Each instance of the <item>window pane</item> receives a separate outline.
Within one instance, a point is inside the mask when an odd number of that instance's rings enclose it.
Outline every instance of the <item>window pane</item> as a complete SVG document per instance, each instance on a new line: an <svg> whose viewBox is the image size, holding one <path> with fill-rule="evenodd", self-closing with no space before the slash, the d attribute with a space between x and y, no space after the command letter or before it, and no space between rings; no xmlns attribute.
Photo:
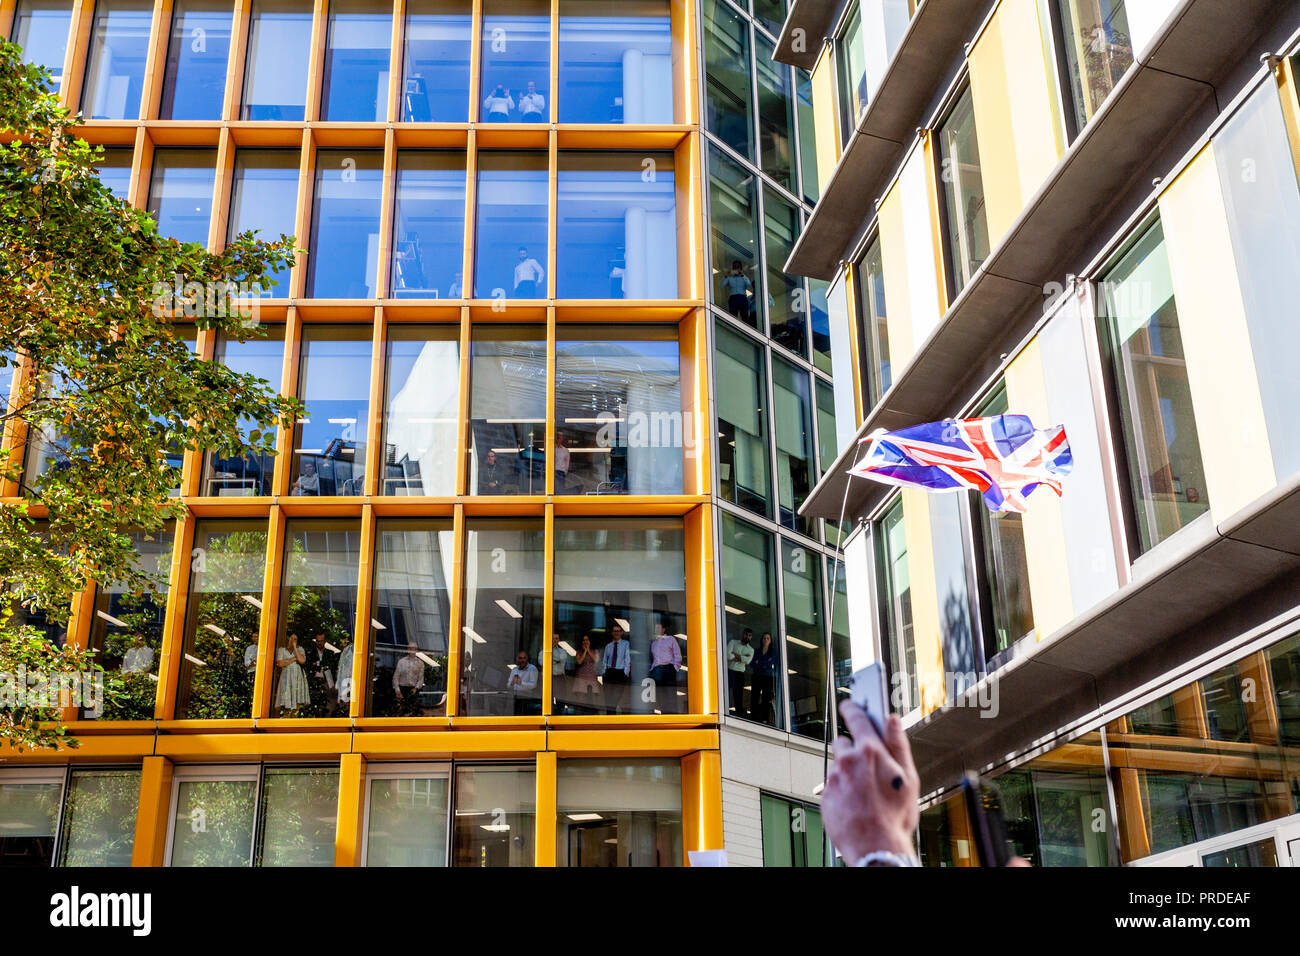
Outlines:
<svg viewBox="0 0 1300 956"><path fill-rule="evenodd" d="M160 119L187 120L222 119L233 10L228 0L178 0L173 12L159 115Z"/></svg>
<svg viewBox="0 0 1300 956"><path fill-rule="evenodd" d="M674 867L683 865L680 763L650 759L608 760L566 759L557 764L557 866L635 867Z"/></svg>
<svg viewBox="0 0 1300 956"><path fill-rule="evenodd" d="M747 159L754 159L754 111L751 84L750 31L745 19L720 0L704 3L704 38L706 69L706 126L725 143Z"/></svg>
<svg viewBox="0 0 1300 956"><path fill-rule="evenodd" d="M449 775L444 771L415 776L385 776L382 772L369 775L368 830L366 844L366 866L444 867L448 865Z"/></svg>
<svg viewBox="0 0 1300 956"><path fill-rule="evenodd" d="M687 654L684 534L682 518L587 519L557 518L555 522L555 651L551 661L557 713L684 713L687 709L685 661Z"/></svg>
<svg viewBox="0 0 1300 956"><path fill-rule="evenodd" d="M832 388L821 379L815 379L819 452L819 462L820 472L824 474L830 468L838 454L838 448L836 447L834 397Z"/></svg>
<svg viewBox="0 0 1300 956"><path fill-rule="evenodd" d="M255 775L241 779L213 780L182 780L177 784L176 807L172 827L173 837L170 866L223 867L246 867L250 865L257 786Z"/></svg>
<svg viewBox="0 0 1300 956"><path fill-rule="evenodd" d="M459 326L410 326L393 324L389 326L387 371L388 381L384 423L384 475L381 493L388 495L451 495L455 493L457 437L459 428Z"/></svg>
<svg viewBox="0 0 1300 956"><path fill-rule="evenodd" d="M391 294L395 297L448 298L463 298L462 266L466 184L465 153L458 151L428 150L401 150L397 158L395 234L393 244Z"/></svg>
<svg viewBox="0 0 1300 956"><path fill-rule="evenodd" d="M475 233L476 249L474 289L476 298L547 298L546 272L549 210L548 157L543 151L480 151L478 155L477 218Z"/></svg>
<svg viewBox="0 0 1300 956"><path fill-rule="evenodd" d="M271 241L283 236L294 236L296 232L297 203L300 154L298 150L237 149L235 159L227 242L232 241L241 233L252 230L259 230L258 240ZM289 294L290 268L286 268L268 273L261 294L274 298L286 298ZM267 280L274 280L276 284L271 286Z"/></svg>
<svg viewBox="0 0 1300 956"><path fill-rule="evenodd" d="M1101 286L1105 297L1102 311L1109 324L1111 360L1116 376L1121 408L1121 425L1128 458L1130 485L1142 552L1146 551L1209 510L1210 506L1162 226L1157 222L1105 276Z"/></svg>
<svg viewBox="0 0 1300 956"><path fill-rule="evenodd" d="M777 342L801 357L807 355L807 328L808 302L801 278L784 272L783 267L800 232L800 215L796 207L782 198L771 188L764 187L764 227L767 262L768 305L771 337Z"/></svg>
<svg viewBox="0 0 1300 956"><path fill-rule="evenodd" d="M888 671L891 676L889 691L899 713L906 714L920 705L916 667L910 587L910 575L903 501L901 496L882 517L876 538L879 551L877 566L883 569L879 581L883 640Z"/></svg>
<svg viewBox="0 0 1300 956"><path fill-rule="evenodd" d="M542 648L544 568L544 526L541 518L472 518L467 520L461 675L461 715L515 715L541 714L541 678L535 663Z"/></svg>
<svg viewBox="0 0 1300 956"><path fill-rule="evenodd" d="M344 326L307 326L302 333L298 395L306 404L306 418L296 422L291 473L294 477L291 495L348 496L363 495L367 445L371 360L371 330L366 327Z"/></svg>
<svg viewBox="0 0 1300 956"><path fill-rule="evenodd" d="M215 151L208 149L168 149L156 149L153 159L148 205L148 210L156 219L160 234L173 237L183 243L192 242L207 246L211 208L215 179Z"/></svg>
<svg viewBox="0 0 1300 956"><path fill-rule="evenodd" d="M635 326L622 330L612 327L560 326L557 331L555 398L556 407L555 494L682 494L683 487L684 417L682 407L677 327Z"/></svg>
<svg viewBox="0 0 1300 956"><path fill-rule="evenodd" d="M823 866L824 854L820 814L817 808L761 793L762 845L764 867Z"/></svg>
<svg viewBox="0 0 1300 956"><path fill-rule="evenodd" d="M251 716L253 680L257 662L267 539L265 522L201 520L196 527L190 570L189 594L176 709L176 718L245 718Z"/></svg>
<svg viewBox="0 0 1300 956"><path fill-rule="evenodd" d="M466 0L412 0L406 4L406 28L402 120L414 122L466 122L468 118L471 36L471 3Z"/></svg>
<svg viewBox="0 0 1300 956"><path fill-rule="evenodd" d="M444 715L446 706L452 567L454 560L452 519L380 519L377 524L372 619L372 651L369 714L382 717L427 717ZM350 650L341 665L339 700L342 705L349 697L351 671Z"/></svg>
<svg viewBox="0 0 1300 956"><path fill-rule="evenodd" d="M0 355L0 405L6 417L11 406L11 399L14 399L13 392L14 386L19 370L17 353L10 351L2 351Z"/></svg>
<svg viewBox="0 0 1300 956"><path fill-rule="evenodd" d="M470 422L469 448L470 460L469 489L480 495L522 494L544 494L546 482L546 332L542 326L504 326L482 325L473 328L471 341Z"/></svg>
<svg viewBox="0 0 1300 956"><path fill-rule="evenodd" d="M758 84L759 108L759 144L762 169L781 185L792 191L796 188L794 180L792 134L794 127L794 105L790 67L772 60L776 49L771 42L758 35L755 42L755 55Z"/></svg>
<svg viewBox="0 0 1300 956"><path fill-rule="evenodd" d="M317 153L316 185L313 200L312 233L306 296L314 298L374 298L377 272L383 155L381 150L319 149Z"/></svg>
<svg viewBox="0 0 1300 956"><path fill-rule="evenodd" d="M153 720L158 686L162 636L168 601L168 580L172 558L173 532L170 528L154 535L137 532L130 534L136 551L138 570L154 576L159 590L137 598L130 595L122 584L97 587L88 647L96 652L96 663L121 684L120 693L104 700L95 712L82 708L82 719L98 717L110 720Z"/></svg>
<svg viewBox="0 0 1300 956"><path fill-rule="evenodd" d="M770 472L763 351L741 335L727 329L719 323L716 329L715 392L717 402L720 493L724 498L762 515L769 515L769 476Z"/></svg>
<svg viewBox="0 0 1300 956"><path fill-rule="evenodd" d="M709 148L710 249L712 268L712 300L741 321L757 328L762 328L762 312L758 305L762 293L758 265L758 234L759 222L756 177L715 148Z"/></svg>
<svg viewBox="0 0 1300 956"><path fill-rule="evenodd" d="M784 701L780 651L773 636L778 633L777 587L773 535L723 512L722 517L722 552L726 635L727 705L729 714L784 728Z"/></svg>
<svg viewBox="0 0 1300 956"><path fill-rule="evenodd" d="M24 782L8 781L0 774L0 867L47 867L53 865L54 839L63 787L61 780L45 782Z"/></svg>
<svg viewBox="0 0 1300 956"><path fill-rule="evenodd" d="M307 77L311 48L313 0L255 0L250 21L246 71L241 119L266 121L299 122L305 118Z"/></svg>
<svg viewBox="0 0 1300 956"><path fill-rule="evenodd" d="M851 18L844 32L836 42L836 57L839 70L842 134L844 141L848 140L857 124L857 120L868 101L865 47L863 35L861 10L855 8Z"/></svg>
<svg viewBox="0 0 1300 956"><path fill-rule="evenodd" d="M259 865L270 867L330 867L334 866L338 786L337 769L317 768L310 769L270 768L265 771L262 796L262 812Z"/></svg>
<svg viewBox="0 0 1300 956"><path fill-rule="evenodd" d="M72 770L64 814L60 866L126 867L131 865L141 778L140 770Z"/></svg>
<svg viewBox="0 0 1300 956"><path fill-rule="evenodd" d="M812 86L810 75L799 68L795 68L796 106L798 121L798 135L800 154L800 167L802 183L802 196L806 202L815 203L820 197L821 190L817 165L817 143L815 127Z"/></svg>
<svg viewBox="0 0 1300 956"><path fill-rule="evenodd" d="M559 122L568 123L668 124L673 122L673 81L670 6L667 0L636 0L614 6L602 0L561 0L559 10Z"/></svg>
<svg viewBox="0 0 1300 956"><path fill-rule="evenodd" d="M881 246L877 238L868 248L858 267L856 274L861 312L860 339L864 344L862 379L867 385L869 399L867 404L874 406L891 384L888 327Z"/></svg>
<svg viewBox="0 0 1300 956"><path fill-rule="evenodd" d="M786 5L785 0L753 0L753 11L757 22L767 29L774 36L779 35L786 16Z"/></svg>
<svg viewBox="0 0 1300 956"><path fill-rule="evenodd" d="M1076 129L1083 129L1134 61L1132 42L1124 0L1057 0L1062 31L1060 44L1064 51Z"/></svg>
<svg viewBox="0 0 1300 956"><path fill-rule="evenodd" d="M777 450L777 483L780 523L794 530L809 533L810 521L796 513L810 492L815 480L811 397L808 373L798 370L782 359L773 358L773 373L774 414Z"/></svg>
<svg viewBox="0 0 1300 956"><path fill-rule="evenodd" d="M832 560L829 566L833 575L831 636L832 640L832 678L834 686L833 707L837 708L840 701L848 698L851 676L854 670L852 658L849 623L849 609L845 566L843 562Z"/></svg>
<svg viewBox="0 0 1300 956"><path fill-rule="evenodd" d="M457 769L453 842L454 865L480 867L532 867L535 862L534 834L536 799L536 776L534 766L517 766L463 767Z"/></svg>
<svg viewBox="0 0 1300 956"><path fill-rule="evenodd" d="M558 157L557 206L557 294L560 298L669 299L678 296L675 191L673 153L561 151Z"/></svg>
<svg viewBox="0 0 1300 956"><path fill-rule="evenodd" d="M480 119L491 122L549 122L548 92L550 64L550 4L544 0L484 0L483 13L481 94L483 98Z"/></svg>
<svg viewBox="0 0 1300 956"><path fill-rule="evenodd" d="M11 34L12 41L22 48L22 63L40 65L51 72L51 89L57 91L61 82L72 16L72 0L19 0Z"/></svg>
<svg viewBox="0 0 1300 956"><path fill-rule="evenodd" d="M951 271L950 292L954 299L984 261L989 252L989 240L980 157L971 92L968 87L939 131L940 165L944 199L945 238Z"/></svg>
<svg viewBox="0 0 1300 956"><path fill-rule="evenodd" d="M820 740L825 739L827 667L823 612L821 560L818 554L805 547L782 539L783 584L785 605L785 659L788 673L792 732Z"/></svg>
<svg viewBox="0 0 1300 956"><path fill-rule="evenodd" d="M129 148L105 148L102 161L95 165L101 182L110 189L115 197L125 201L128 197L132 169L133 149Z"/></svg>
<svg viewBox="0 0 1300 956"><path fill-rule="evenodd" d="M1280 745L1287 747L1300 747L1300 636L1293 635L1270 648L1267 653L1274 694L1274 704L1278 720Z"/></svg>
<svg viewBox="0 0 1300 956"><path fill-rule="evenodd" d="M82 109L88 119L138 119L140 115L145 69L152 18L152 4L147 0L103 0L95 12L82 97Z"/></svg>
<svg viewBox="0 0 1300 956"><path fill-rule="evenodd" d="M329 22L323 76L321 119L326 121L381 122L387 119L390 54L392 38L392 10L378 9L366 0L333 0L329 5Z"/></svg>
<svg viewBox="0 0 1300 956"><path fill-rule="evenodd" d="M808 283L808 311L812 336L813 362L816 367L829 374L833 372L828 295L830 284L824 280L809 278Z"/></svg>
<svg viewBox="0 0 1300 956"><path fill-rule="evenodd" d="M274 456L270 454L250 454L238 457L222 458L217 452L210 452L206 457L201 494L210 497L271 495L273 491ZM253 374L266 381L277 391L281 385L284 354L285 326L267 324L259 327L265 330L265 336L247 338L243 343L221 334L215 345L213 361L241 374ZM251 419L241 419L240 427L245 440L256 425Z"/></svg>

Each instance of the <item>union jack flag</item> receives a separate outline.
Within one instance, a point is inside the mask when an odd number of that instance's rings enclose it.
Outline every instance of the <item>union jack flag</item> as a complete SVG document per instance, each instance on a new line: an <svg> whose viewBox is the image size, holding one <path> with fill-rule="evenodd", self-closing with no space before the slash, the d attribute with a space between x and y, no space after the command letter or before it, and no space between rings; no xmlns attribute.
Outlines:
<svg viewBox="0 0 1300 956"><path fill-rule="evenodd" d="M1074 464L1063 424L1037 431L1028 416L1007 414L991 417L926 423L890 432L879 430L862 440L872 442L866 457L848 472L883 483L941 491L978 489L991 512L1024 512L1028 495L1041 485L1061 495L1059 478L1069 474Z"/></svg>

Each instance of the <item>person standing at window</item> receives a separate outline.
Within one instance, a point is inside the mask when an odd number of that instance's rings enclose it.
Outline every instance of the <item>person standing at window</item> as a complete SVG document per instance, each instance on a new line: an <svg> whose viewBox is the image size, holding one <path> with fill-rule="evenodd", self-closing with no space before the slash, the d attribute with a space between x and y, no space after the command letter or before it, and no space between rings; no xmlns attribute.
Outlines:
<svg viewBox="0 0 1300 956"><path fill-rule="evenodd" d="M567 438L564 432L557 431L556 435L555 462L555 494L563 494L567 493L567 475L570 468L571 458L571 453L567 445Z"/></svg>
<svg viewBox="0 0 1300 956"><path fill-rule="evenodd" d="M590 635L583 633L576 661L576 668L572 683L572 695L574 699L586 699L588 711L595 712L595 698L601 687L598 677L598 668L600 664L600 656L592 647Z"/></svg>
<svg viewBox="0 0 1300 956"><path fill-rule="evenodd" d="M746 322L750 322L750 298L753 288L753 283L745 274L740 260L733 260L730 271L725 275L722 281L723 286L728 295L727 310L735 317Z"/></svg>
<svg viewBox="0 0 1300 956"><path fill-rule="evenodd" d="M509 112L515 108L515 103L509 92L499 83L493 91L484 100L483 105L489 121L496 122L507 122L509 118Z"/></svg>
<svg viewBox="0 0 1300 956"><path fill-rule="evenodd" d="M484 463L479 472L478 481L478 494L483 495L492 495L503 494L505 490L505 471L498 461L496 452L489 449Z"/></svg>
<svg viewBox="0 0 1300 956"><path fill-rule="evenodd" d="M398 704L399 711L404 715L416 715L418 698L425 684L425 671L424 664L418 656L419 648L415 642L409 642L404 656L399 659L394 669L392 684Z"/></svg>
<svg viewBox="0 0 1300 956"><path fill-rule="evenodd" d="M753 633L751 628L745 627L739 640L733 638L728 644L726 650L728 674L729 708L732 713L742 717L746 715L744 704L744 689L745 673L754 656L754 649L752 645Z"/></svg>
<svg viewBox="0 0 1300 956"><path fill-rule="evenodd" d="M302 464L302 473L295 482L291 490L291 494L300 496L307 495L320 495L320 482L315 463L310 460L304 460Z"/></svg>
<svg viewBox="0 0 1300 956"><path fill-rule="evenodd" d="M275 703L280 716L292 715L310 703L310 698L306 674L302 665L307 661L304 649L299 646L297 633L291 633L288 638L288 646L278 648L276 654L276 666L280 671Z"/></svg>
<svg viewBox="0 0 1300 956"><path fill-rule="evenodd" d="M680 647L675 636L667 632L665 625L661 621L655 624L656 637L651 643L651 676L658 688L676 689L678 675L682 662Z"/></svg>
<svg viewBox="0 0 1300 956"><path fill-rule="evenodd" d="M771 632L764 632L752 660L751 689L749 719L775 726L775 721L772 706L774 699L774 687L777 664L777 654Z"/></svg>
<svg viewBox="0 0 1300 956"><path fill-rule="evenodd" d="M529 80L525 94L520 97L519 107L524 122L544 122L545 98L536 91L535 82Z"/></svg>
<svg viewBox="0 0 1300 956"><path fill-rule="evenodd" d="M538 298L538 285L543 279L545 274L543 268L535 258L530 257L526 248L521 246L518 251L518 262L514 269L514 297L519 298Z"/></svg>
<svg viewBox="0 0 1300 956"><path fill-rule="evenodd" d="M630 680L630 644L625 637L621 625L615 623L611 630L612 639L604 648L602 657L603 671L604 701L607 713L618 713L627 708Z"/></svg>
<svg viewBox="0 0 1300 956"><path fill-rule="evenodd" d="M531 715L540 713L540 701L537 695L537 688L539 676L537 667L530 662L528 652L520 649L516 656L516 663L507 681L507 689L513 699L513 706L512 710L515 715Z"/></svg>

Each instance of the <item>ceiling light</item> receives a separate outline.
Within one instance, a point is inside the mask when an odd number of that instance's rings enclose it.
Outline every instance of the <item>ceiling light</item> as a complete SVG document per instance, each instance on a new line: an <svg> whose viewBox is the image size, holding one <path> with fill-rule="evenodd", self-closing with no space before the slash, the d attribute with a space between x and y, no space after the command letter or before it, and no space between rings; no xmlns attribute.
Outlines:
<svg viewBox="0 0 1300 956"><path fill-rule="evenodd" d="M114 626L122 627L126 627L129 625L119 619L101 610L96 610L96 616Z"/></svg>
<svg viewBox="0 0 1300 956"><path fill-rule="evenodd" d="M485 644L488 642L469 626L464 626L463 631L471 640L478 644Z"/></svg>
<svg viewBox="0 0 1300 956"><path fill-rule="evenodd" d="M728 613L740 616L744 615L746 611L728 605L724 605L724 610Z"/></svg>
<svg viewBox="0 0 1300 956"><path fill-rule="evenodd" d="M566 652L570 656L575 657L577 656L577 652L573 646L566 641L562 641L558 642L558 646Z"/></svg>
<svg viewBox="0 0 1300 956"><path fill-rule="evenodd" d="M249 604L260 610L263 608L263 602L257 598L247 594L241 594L240 598Z"/></svg>
<svg viewBox="0 0 1300 956"><path fill-rule="evenodd" d="M601 814L592 812L587 813L567 814L569 820L576 822L590 822L604 819Z"/></svg>
<svg viewBox="0 0 1300 956"><path fill-rule="evenodd" d="M227 632L215 624L209 623L204 623L203 628L222 637L226 636Z"/></svg>
<svg viewBox="0 0 1300 956"><path fill-rule="evenodd" d="M334 653L342 653L341 649L335 646L330 642L326 641L324 647Z"/></svg>
<svg viewBox="0 0 1300 956"><path fill-rule="evenodd" d="M206 662L188 653L184 654L184 658L197 666L206 666Z"/></svg>
<svg viewBox="0 0 1300 956"><path fill-rule="evenodd" d="M626 619L620 618L615 618L615 623L619 625L625 633L625 634L630 633L630 624Z"/></svg>
<svg viewBox="0 0 1300 956"><path fill-rule="evenodd" d="M497 599L494 603L513 619L522 619L522 614L515 609L509 602L503 599Z"/></svg>
<svg viewBox="0 0 1300 956"><path fill-rule="evenodd" d="M386 626L377 620L372 617L371 623L376 630L387 630Z"/></svg>
<svg viewBox="0 0 1300 956"><path fill-rule="evenodd" d="M786 641L811 650L817 650L819 646L788 634L786 636Z"/></svg>
<svg viewBox="0 0 1300 956"><path fill-rule="evenodd" d="M435 668L439 668L440 666L437 661L430 657L422 651L417 651L415 656L429 666Z"/></svg>

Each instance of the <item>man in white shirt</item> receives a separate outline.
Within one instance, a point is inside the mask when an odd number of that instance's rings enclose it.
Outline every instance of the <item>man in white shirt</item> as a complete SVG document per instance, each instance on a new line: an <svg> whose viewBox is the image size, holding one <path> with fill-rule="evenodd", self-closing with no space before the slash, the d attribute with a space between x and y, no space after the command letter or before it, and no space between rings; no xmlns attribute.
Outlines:
<svg viewBox="0 0 1300 956"><path fill-rule="evenodd" d="M605 645L602 656L603 669L602 674L604 702L607 713L615 713L624 712L628 706L628 695L631 681L630 674L630 642L625 638L621 625L615 623L611 629L611 641Z"/></svg>
<svg viewBox="0 0 1300 956"><path fill-rule="evenodd" d="M513 699L513 714L518 715L532 715L540 713L540 700L538 692L539 673L537 667L530 662L528 652L520 649L516 656L516 662L507 681L507 690Z"/></svg>
<svg viewBox="0 0 1300 956"><path fill-rule="evenodd" d="M527 248L521 246L518 251L519 259L514 269L514 297L519 298L539 298L539 285L544 277L544 269L536 259L529 256Z"/></svg>
<svg viewBox="0 0 1300 956"><path fill-rule="evenodd" d="M499 83L495 88L484 100L483 105L488 120L494 122L507 122L509 118L509 112L514 109L515 103L509 92Z"/></svg>
<svg viewBox="0 0 1300 956"><path fill-rule="evenodd" d="M399 708L403 714L415 714L419 694L425 685L425 665L418 655L420 648L414 641L407 644L406 654L398 660L394 670L392 684Z"/></svg>
<svg viewBox="0 0 1300 956"><path fill-rule="evenodd" d="M544 97L536 91L535 83L529 80L525 94L521 96L518 104L524 122L543 122L546 106Z"/></svg>
<svg viewBox="0 0 1300 956"><path fill-rule="evenodd" d="M739 640L734 638L729 641L726 650L729 698L728 702L729 712L742 717L748 713L744 701L744 685L745 673L754 657L755 650L752 645L753 633L751 628L745 627Z"/></svg>
<svg viewBox="0 0 1300 956"><path fill-rule="evenodd" d="M144 674L150 672L155 658L154 651L146 645L145 636L137 634L132 645L125 653L120 670L124 673Z"/></svg>

